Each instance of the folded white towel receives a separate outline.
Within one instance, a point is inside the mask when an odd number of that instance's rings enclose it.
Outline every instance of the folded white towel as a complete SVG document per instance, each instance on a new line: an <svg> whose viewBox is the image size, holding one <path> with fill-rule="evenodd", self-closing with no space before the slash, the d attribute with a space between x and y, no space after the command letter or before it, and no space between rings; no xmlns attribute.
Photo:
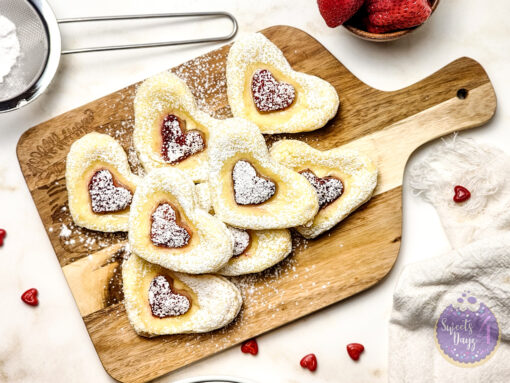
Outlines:
<svg viewBox="0 0 510 383"><path fill-rule="evenodd" d="M396 286L390 325L389 354L389 383L424 383L447 382L480 383L510 383L510 158L497 149L479 145L470 140L454 138L433 152L412 171L411 182L413 189L436 207L444 228L455 250L447 254L405 267ZM453 187L460 184L471 191L471 199L460 204L453 203Z"/></svg>
<svg viewBox="0 0 510 383"><path fill-rule="evenodd" d="M454 382L471 383L508 383L510 379L510 233L475 242L461 249L445 255L407 266L403 272L396 287L390 325L389 355L389 381L412 383Z"/></svg>

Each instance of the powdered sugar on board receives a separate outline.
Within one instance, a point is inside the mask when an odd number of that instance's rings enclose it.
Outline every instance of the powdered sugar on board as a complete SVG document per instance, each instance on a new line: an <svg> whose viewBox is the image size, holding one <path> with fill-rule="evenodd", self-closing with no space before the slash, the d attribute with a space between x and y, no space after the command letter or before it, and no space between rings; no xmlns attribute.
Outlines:
<svg viewBox="0 0 510 383"><path fill-rule="evenodd" d="M14 23L4 16L0 15L0 84L2 84L5 77L9 74L16 63L20 54L20 46L16 31L16 27Z"/></svg>
<svg viewBox="0 0 510 383"><path fill-rule="evenodd" d="M199 108L213 117L218 118L225 118L232 117L226 94L226 67L225 54L220 50L191 60L181 65L173 70L175 74L186 82L190 88Z"/></svg>

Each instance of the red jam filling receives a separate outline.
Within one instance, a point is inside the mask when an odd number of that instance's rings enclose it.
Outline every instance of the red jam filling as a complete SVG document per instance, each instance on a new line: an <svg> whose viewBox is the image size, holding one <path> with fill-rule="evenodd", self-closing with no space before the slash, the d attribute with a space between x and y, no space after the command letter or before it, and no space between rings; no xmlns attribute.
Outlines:
<svg viewBox="0 0 510 383"><path fill-rule="evenodd" d="M227 227L233 239L233 256L236 257L241 255L245 253L249 247L251 243L251 236L249 232L245 230L235 228L227 225Z"/></svg>
<svg viewBox="0 0 510 383"><path fill-rule="evenodd" d="M131 204L132 198L132 194L130 190L115 181L111 172L105 168L100 170L96 171L90 180L88 187L91 201L91 207L93 212L98 214L105 213L112 213L124 210Z"/></svg>
<svg viewBox="0 0 510 383"><path fill-rule="evenodd" d="M259 112L271 112L283 110L292 105L296 97L296 92L294 87L290 84L283 82L278 82L271 73L271 72L265 69L259 69L253 74L251 87L254 104Z"/></svg>
<svg viewBox="0 0 510 383"><path fill-rule="evenodd" d="M327 206L332 203L342 195L344 188L343 184L341 180L333 176L328 176L323 178L317 177L311 170L307 169L300 172L310 183L315 189L318 197L319 202L319 206L321 209Z"/></svg>
<svg viewBox="0 0 510 383"><path fill-rule="evenodd" d="M276 184L270 179L260 176L252 165L248 161L240 160L235 164L232 172L232 176L234 187L234 197L237 204L242 205L256 205L264 203L274 195L276 191Z"/></svg>
<svg viewBox="0 0 510 383"><path fill-rule="evenodd" d="M201 131L196 130L186 131L185 127L186 123L185 121L172 114L165 116L161 129L162 142L161 151L162 158L167 162L171 164L176 164L195 154L205 150L205 140Z"/></svg>
<svg viewBox="0 0 510 383"><path fill-rule="evenodd" d="M152 280L148 292L148 298L151 309L152 315L159 318L173 317L182 315L189 311L191 304L190 299L186 296L178 293L172 290L173 281L165 276L159 275Z"/></svg>
<svg viewBox="0 0 510 383"><path fill-rule="evenodd" d="M162 247L173 248L180 248L186 246L189 242L191 238L191 232L180 222L179 212L173 208L171 204L167 203L161 203L152 214L151 219L151 240L154 245Z"/></svg>

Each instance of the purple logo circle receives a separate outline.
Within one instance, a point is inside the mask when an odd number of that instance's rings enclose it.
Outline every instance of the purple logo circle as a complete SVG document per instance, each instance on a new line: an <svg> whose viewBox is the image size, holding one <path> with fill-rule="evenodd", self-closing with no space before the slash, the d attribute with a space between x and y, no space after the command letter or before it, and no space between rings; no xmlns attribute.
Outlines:
<svg viewBox="0 0 510 383"><path fill-rule="evenodd" d="M492 312L484 303L480 302L473 296L468 296L469 290L447 307L440 316L437 322L435 332L437 343L443 356L449 361L459 363L467 367L473 366L478 363L491 356L496 349L500 339L500 331L497 319Z"/></svg>

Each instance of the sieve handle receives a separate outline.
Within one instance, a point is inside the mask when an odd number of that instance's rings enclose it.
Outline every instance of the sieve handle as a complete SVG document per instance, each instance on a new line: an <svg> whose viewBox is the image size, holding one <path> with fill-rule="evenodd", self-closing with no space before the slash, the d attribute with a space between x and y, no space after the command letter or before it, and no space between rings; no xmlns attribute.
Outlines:
<svg viewBox="0 0 510 383"><path fill-rule="evenodd" d="M231 14L227 12L192 12L188 13L170 13L156 14L134 15L112 16L86 17L59 19L58 22L60 24L86 22L126 20L162 18L176 18L199 17L227 17L232 23L232 30L228 35L196 39L171 41L152 43L146 43L119 45L95 47L64 50L60 53L65 54L93 52L119 50L171 46L226 41L235 36L238 30L238 24L236 18Z"/></svg>

